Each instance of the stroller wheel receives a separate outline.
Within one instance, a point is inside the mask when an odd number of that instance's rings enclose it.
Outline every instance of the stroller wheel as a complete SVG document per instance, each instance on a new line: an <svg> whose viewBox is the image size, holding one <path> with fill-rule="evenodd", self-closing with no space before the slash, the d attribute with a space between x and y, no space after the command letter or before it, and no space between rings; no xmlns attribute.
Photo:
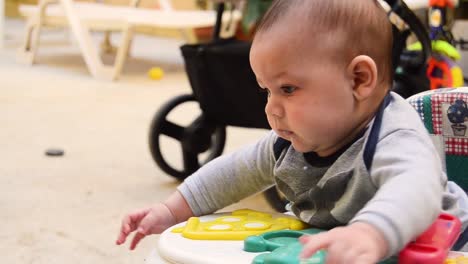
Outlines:
<svg viewBox="0 0 468 264"><path fill-rule="evenodd" d="M187 102L196 101L194 95L186 95L177 96L162 106L153 119L151 123L149 137L149 146L152 157L159 167L165 172L181 181L194 172L207 162L221 155L225 146L226 133L225 126L217 124L206 119L203 113L199 116L186 127L179 125L166 119L168 114L178 106ZM173 167L165 160L161 152L160 140L162 136L167 136L180 142L182 150L182 161L183 169L178 169ZM199 154L209 152L202 161L199 158Z"/></svg>

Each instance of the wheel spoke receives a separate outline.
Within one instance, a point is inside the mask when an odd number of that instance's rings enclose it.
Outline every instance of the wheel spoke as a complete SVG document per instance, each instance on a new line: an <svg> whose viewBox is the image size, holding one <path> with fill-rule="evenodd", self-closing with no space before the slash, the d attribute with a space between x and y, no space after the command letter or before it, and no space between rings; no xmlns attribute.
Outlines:
<svg viewBox="0 0 468 264"><path fill-rule="evenodd" d="M183 162L185 171L191 174L192 173L196 171L200 166L199 161L198 163L198 158L197 154L191 152L185 151L183 151Z"/></svg>
<svg viewBox="0 0 468 264"><path fill-rule="evenodd" d="M178 140L180 141L181 140L183 136L184 128L180 126L169 121L165 120L161 125L161 134L163 134Z"/></svg>

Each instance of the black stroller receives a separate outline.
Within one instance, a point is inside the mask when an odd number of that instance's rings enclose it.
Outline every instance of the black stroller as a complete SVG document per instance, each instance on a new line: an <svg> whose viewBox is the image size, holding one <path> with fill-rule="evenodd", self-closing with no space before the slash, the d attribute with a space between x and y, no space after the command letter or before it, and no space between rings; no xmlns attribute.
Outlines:
<svg viewBox="0 0 468 264"><path fill-rule="evenodd" d="M226 126L236 126L250 128L269 128L264 112L264 107L266 103L266 94L261 93L249 63L249 57L250 43L232 38L223 40L220 36L221 26L221 18L225 8L225 3L219 3L217 7L217 20L213 32L213 40L206 44L183 45L181 49L193 94L179 95L162 106L152 121L149 138L149 143L152 156L160 168L170 175L182 180L212 159L222 154L226 137ZM167 115L177 106L190 101L197 101L203 113L198 117L187 127L182 127L166 120ZM180 141L182 148L183 169L176 169L167 163L161 152L160 145L160 139L162 135L168 136ZM199 153L209 152L208 156L201 162L198 157Z"/></svg>
<svg viewBox="0 0 468 264"><path fill-rule="evenodd" d="M255 76L250 67L249 60L250 43L233 38L225 39L220 38L221 18L225 8L225 3L217 3L217 18L212 41L206 44L183 45L181 49L193 94L180 95L169 101L160 108L152 121L149 136L149 146L153 159L163 171L181 181L209 161L221 155L224 148L226 137L226 126L235 126L249 128L259 128L270 129L264 111L267 98L258 85ZM401 32L395 29L394 62L394 68L399 67L399 73L395 75L395 90L406 97L420 91L429 89L429 83L425 75L426 60L430 54L430 40L423 25L401 0L387 0L394 13L398 14L409 26L410 30ZM167 120L167 115L179 105L191 101L197 101L202 112L190 125L184 127ZM182 150L182 169L177 169L170 165L162 155L160 140L162 136L168 136L180 142ZM276 210L283 211L286 202L274 187L265 192L266 199ZM414 32L423 45L423 52L412 53L404 51L405 43L410 31ZM198 159L201 153L210 153L202 160Z"/></svg>

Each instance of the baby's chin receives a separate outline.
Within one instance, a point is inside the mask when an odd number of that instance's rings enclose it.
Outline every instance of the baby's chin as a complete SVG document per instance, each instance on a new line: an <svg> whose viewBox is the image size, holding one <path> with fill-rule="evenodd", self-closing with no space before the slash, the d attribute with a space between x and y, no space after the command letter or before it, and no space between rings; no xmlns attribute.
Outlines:
<svg viewBox="0 0 468 264"><path fill-rule="evenodd" d="M286 140L291 142L291 144L295 150L302 153L315 152L319 149L319 146L315 144L306 143L302 142L300 137L293 132L289 131L277 130L275 130L278 136Z"/></svg>
<svg viewBox="0 0 468 264"><path fill-rule="evenodd" d="M315 146L305 145L300 143L293 139L292 141L291 139L291 143L294 149L299 152L304 153L312 152L316 152L317 147Z"/></svg>

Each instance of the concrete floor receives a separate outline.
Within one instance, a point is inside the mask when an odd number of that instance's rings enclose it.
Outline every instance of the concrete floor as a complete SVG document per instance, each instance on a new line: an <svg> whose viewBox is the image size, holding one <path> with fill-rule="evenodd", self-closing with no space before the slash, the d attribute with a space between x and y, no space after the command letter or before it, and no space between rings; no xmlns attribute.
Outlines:
<svg viewBox="0 0 468 264"><path fill-rule="evenodd" d="M177 47L183 43L178 40L145 38L140 37L135 40L133 54L119 82L109 82L94 80L88 73L76 46L63 45L66 39L63 32L51 32L47 33L39 54L37 65L31 67L15 62L15 52L21 41L23 25L21 21L8 20L6 48L0 55L0 206L0 264L109 263L142 263L155 246L156 236L146 238L134 252L128 251L127 245L119 247L114 244L122 216L128 211L149 205L163 199L174 190L178 183L159 169L152 160L149 152L147 139L151 118L162 104L177 95L191 92L183 67L183 62ZM241 128L228 128L226 153L258 138L267 131ZM261 196L257 196L230 207L225 210L245 207L264 210L269 208ZM166 74L161 81L152 81L146 77L146 71L153 66L162 66ZM192 118L197 105L189 105L173 117L183 123ZM170 162L177 165L180 155L169 141L164 149ZM63 148L66 154L61 157L49 157L43 154L47 148Z"/></svg>

